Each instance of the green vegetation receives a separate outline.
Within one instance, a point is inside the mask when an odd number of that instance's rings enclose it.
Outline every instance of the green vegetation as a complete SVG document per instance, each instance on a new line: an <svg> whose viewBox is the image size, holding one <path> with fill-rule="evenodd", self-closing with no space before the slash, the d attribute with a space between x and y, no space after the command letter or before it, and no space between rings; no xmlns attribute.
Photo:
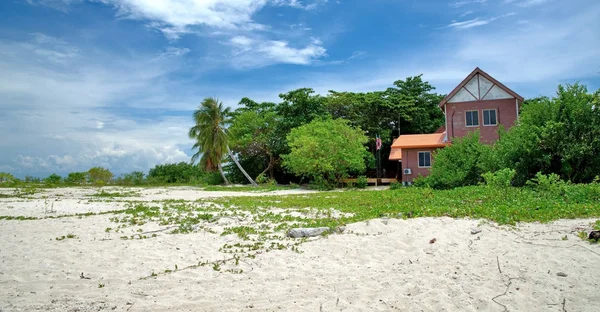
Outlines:
<svg viewBox="0 0 600 312"><path fill-rule="evenodd" d="M332 193L328 192L280 197L269 197L251 198L241 197L211 200L216 203L251 211L259 210L263 207L269 207L324 210L332 208L353 215L347 217L310 219L304 220L300 225L309 227L320 226L328 226L332 228L343 224L362 221L383 216L396 217L437 217L446 216L454 218L480 218L492 220L500 224L514 224L518 222L531 222L536 221L547 222L559 219L586 218L600 217L600 184L595 183L586 185L564 185L565 192L561 195L544 189L511 187L501 188L482 186L472 186L456 188L448 190L436 190L429 188L404 188L386 191L349 191Z"/></svg>
<svg viewBox="0 0 600 312"><path fill-rule="evenodd" d="M188 131L188 136L196 141L192 148L197 151L192 157L192 163L199 159L201 166L210 172L216 169L218 169L225 183L230 184L223 171L222 166L224 155L228 154L229 158L234 161L240 171L241 171L251 184L256 185L254 181L244 170L230 150L229 145L229 136L227 128L230 123L230 108L224 108L223 103L213 98L205 98L198 108L193 114L195 125Z"/></svg>
<svg viewBox="0 0 600 312"><path fill-rule="evenodd" d="M125 197L135 197L140 196L140 194L136 192L132 191L118 192L108 192L104 190L100 190L100 192L96 193L89 196L96 197L106 198Z"/></svg>
<svg viewBox="0 0 600 312"><path fill-rule="evenodd" d="M591 95L585 86L576 85L559 86L556 97L552 98L543 97L525 101L520 114L519 124L508 131L500 133L500 138L492 147L478 142L478 135L474 134L455 141L452 146L443 149L436 153L431 175L417 181L417 185L428 185L434 188L443 189L468 185L475 185L483 181L484 173L493 172L510 173L510 181L504 184L523 186L533 180L534 184L554 183L559 180L575 183L590 183L600 175L600 160L597 156L600 152L600 89Z"/></svg>
<svg viewBox="0 0 600 312"><path fill-rule="evenodd" d="M342 119L329 120L316 120L292 130L287 139L291 150L290 154L283 156L283 165L293 173L299 176L308 177L318 181L324 181L330 183L338 183L350 173L363 173L365 169L365 157L367 153L363 145L368 141L362 130L348 126L348 122Z"/></svg>
<svg viewBox="0 0 600 312"><path fill-rule="evenodd" d="M60 237L56 237L55 240L60 241L67 239L74 239L79 238L76 235L72 234L67 234L66 236L64 235Z"/></svg>

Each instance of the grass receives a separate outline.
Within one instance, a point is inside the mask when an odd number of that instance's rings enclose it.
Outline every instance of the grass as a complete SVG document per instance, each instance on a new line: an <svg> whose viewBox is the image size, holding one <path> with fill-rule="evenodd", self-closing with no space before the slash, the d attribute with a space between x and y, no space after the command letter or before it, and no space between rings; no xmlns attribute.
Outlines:
<svg viewBox="0 0 600 312"><path fill-rule="evenodd" d="M95 194L90 195L88 196L94 197L107 198L128 197L136 197L140 196L140 194L136 192L132 191L122 192L108 192L104 190L101 190L101 191Z"/></svg>
<svg viewBox="0 0 600 312"><path fill-rule="evenodd" d="M215 203L250 211L255 211L271 207L285 208L327 210L332 208L352 215L338 218L329 217L306 220L304 225L312 227L325 226L333 228L340 225L382 217L441 217L487 219L502 224L515 224L519 222L548 222L560 219L567 219L600 217L600 184L568 186L565 196L546 192L539 192L529 188L495 188L484 186L475 186L458 188L451 190L436 190L415 187L384 191L363 191L327 192L299 195L259 197L242 197L210 199Z"/></svg>
<svg viewBox="0 0 600 312"><path fill-rule="evenodd" d="M298 187L282 185L260 185L256 187L252 186L207 186L202 189L205 191L223 191L244 192L268 192L280 190L287 190L299 188Z"/></svg>
<svg viewBox="0 0 600 312"><path fill-rule="evenodd" d="M79 238L76 235L72 234L67 234L66 236L64 235L60 237L56 237L55 240L60 241L67 239L74 239Z"/></svg>

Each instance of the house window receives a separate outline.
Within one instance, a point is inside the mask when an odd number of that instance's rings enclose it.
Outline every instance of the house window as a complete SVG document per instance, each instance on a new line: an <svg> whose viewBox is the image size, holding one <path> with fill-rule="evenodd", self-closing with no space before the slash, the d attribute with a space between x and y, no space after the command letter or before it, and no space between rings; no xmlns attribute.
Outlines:
<svg viewBox="0 0 600 312"><path fill-rule="evenodd" d="M478 111L466 111L466 126L469 127L474 127L479 126L478 113Z"/></svg>
<svg viewBox="0 0 600 312"><path fill-rule="evenodd" d="M496 114L497 114L496 110L483 110L483 117L484 121L483 125L486 126L493 126L497 125L497 118Z"/></svg>
<svg viewBox="0 0 600 312"><path fill-rule="evenodd" d="M431 167L431 152L418 152L418 159L419 157L418 163L418 167L423 168L427 168Z"/></svg>

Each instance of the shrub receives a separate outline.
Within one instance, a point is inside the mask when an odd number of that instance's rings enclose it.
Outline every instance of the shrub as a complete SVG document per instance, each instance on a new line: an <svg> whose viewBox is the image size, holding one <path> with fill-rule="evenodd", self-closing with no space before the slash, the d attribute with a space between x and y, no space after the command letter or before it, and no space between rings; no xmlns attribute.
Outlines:
<svg viewBox="0 0 600 312"><path fill-rule="evenodd" d="M64 179L65 183L72 184L81 185L85 183L86 182L86 178L87 172L72 172L68 174L68 176Z"/></svg>
<svg viewBox="0 0 600 312"><path fill-rule="evenodd" d="M390 190L395 190L400 189L402 188L402 184L399 182L397 181L395 181L390 183Z"/></svg>
<svg viewBox="0 0 600 312"><path fill-rule="evenodd" d="M366 149L364 145L368 140L361 129L351 127L345 119L315 120L309 123L293 129L287 137L288 144L291 150L289 154L283 156L283 166L291 172L299 176L312 178L319 184L323 184L322 180L327 180L329 184L339 182L351 172L364 172L366 168L364 159Z"/></svg>
<svg viewBox="0 0 600 312"><path fill-rule="evenodd" d="M55 185L60 183L62 179L61 176L60 176L56 174L51 174L51 175L47 177L44 181L46 184Z"/></svg>
<svg viewBox="0 0 600 312"><path fill-rule="evenodd" d="M89 169L86 176L89 182L98 185L104 185L108 183L113 178L113 174L107 169L100 167L94 167L90 169Z"/></svg>
<svg viewBox="0 0 600 312"><path fill-rule="evenodd" d="M428 185L433 188L438 189L446 189L463 186L471 185L475 185L482 181L482 163L484 159L490 151L490 147L479 142L479 132L475 131L464 137L456 139L451 146L438 150L434 155L434 161L430 175L418 181L414 184L423 185Z"/></svg>
<svg viewBox="0 0 600 312"><path fill-rule="evenodd" d="M3 172L0 172L0 183L4 183L9 184L14 183L18 181L12 174Z"/></svg>
<svg viewBox="0 0 600 312"><path fill-rule="evenodd" d="M538 191L547 192L558 195L564 196L566 193L566 187L569 183L561 180L557 174L551 173L549 175L545 175L540 172L538 172L534 178L526 182L526 185Z"/></svg>
<svg viewBox="0 0 600 312"><path fill-rule="evenodd" d="M506 168L493 172L489 172L482 174L483 179L484 179L486 184L490 186L497 187L508 187L512 185L512 181L516 174L516 170L507 168Z"/></svg>
<svg viewBox="0 0 600 312"><path fill-rule="evenodd" d="M148 172L148 179L153 183L190 183L194 179L201 181L205 172L200 167L184 162L180 162L180 163L157 165Z"/></svg>
<svg viewBox="0 0 600 312"><path fill-rule="evenodd" d="M359 188L366 188L368 185L368 180L366 176L360 176L357 178L356 187Z"/></svg>
<svg viewBox="0 0 600 312"><path fill-rule="evenodd" d="M144 181L144 177L145 175L143 172L139 171L135 171L127 174L124 174L122 178L124 186L125 185L142 185Z"/></svg>
<svg viewBox="0 0 600 312"><path fill-rule="evenodd" d="M259 184L272 185L276 185L276 180L270 178L264 174L259 174L255 181L256 182Z"/></svg>

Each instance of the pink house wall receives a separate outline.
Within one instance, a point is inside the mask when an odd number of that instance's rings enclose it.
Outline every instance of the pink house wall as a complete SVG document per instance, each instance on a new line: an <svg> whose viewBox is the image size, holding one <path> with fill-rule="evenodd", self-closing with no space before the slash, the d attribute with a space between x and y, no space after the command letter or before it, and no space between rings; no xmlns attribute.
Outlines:
<svg viewBox="0 0 600 312"><path fill-rule="evenodd" d="M465 102L451 103L446 103L446 117L447 131L449 140L459 137L463 137L471 131L479 129L482 142L491 143L495 142L498 138L498 130L502 124L507 131L514 124L517 118L517 113L516 98L509 99L488 100ZM494 109L497 111L497 126L483 126L483 110ZM479 117L479 126L475 127L466 127L466 111L477 110Z"/></svg>
<svg viewBox="0 0 600 312"><path fill-rule="evenodd" d="M430 168L418 168L418 152L427 151L432 153L431 163L433 164L434 159L433 154L438 148L428 148L406 149L402 148L402 173L404 172L404 169L410 168L412 172L410 175L402 174L402 178L402 182L412 182L414 178L418 177L419 175L423 176L427 176L430 172Z"/></svg>

